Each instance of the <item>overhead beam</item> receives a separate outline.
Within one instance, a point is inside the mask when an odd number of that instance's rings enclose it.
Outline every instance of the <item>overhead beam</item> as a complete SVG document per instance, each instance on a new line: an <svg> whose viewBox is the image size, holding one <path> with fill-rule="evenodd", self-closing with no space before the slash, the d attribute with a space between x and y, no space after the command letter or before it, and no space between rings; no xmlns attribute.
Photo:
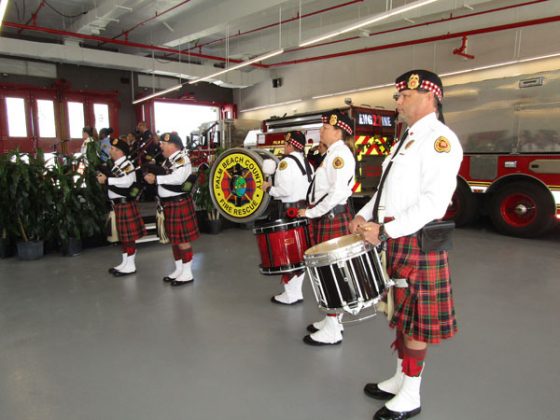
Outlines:
<svg viewBox="0 0 560 420"><path fill-rule="evenodd" d="M215 72L216 68L212 66L175 62L162 62L145 57L135 55L83 48L76 46L69 46L6 38L2 38L0 45L0 54L10 56L34 59L95 67L109 68L146 73L151 73L182 78L186 80L199 78ZM268 70L256 69L250 72L235 71L213 78L213 82L219 85L239 88L251 86L270 78Z"/></svg>
<svg viewBox="0 0 560 420"><path fill-rule="evenodd" d="M153 43L170 47L174 47L182 45L194 40L217 33L224 34L229 23L244 19L251 15L266 11L272 8L280 6L285 1L281 0L238 0L221 2L212 6L211 12L206 8L199 8L194 10L186 15L181 15L175 16L167 20L167 23L175 29L175 33L163 32L153 35ZM266 46L263 49L271 49Z"/></svg>

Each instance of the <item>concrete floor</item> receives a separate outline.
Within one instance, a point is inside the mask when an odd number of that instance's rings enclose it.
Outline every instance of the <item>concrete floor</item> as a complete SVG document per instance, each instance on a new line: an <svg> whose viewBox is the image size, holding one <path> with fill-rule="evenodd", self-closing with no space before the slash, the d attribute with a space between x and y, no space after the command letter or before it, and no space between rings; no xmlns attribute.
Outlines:
<svg viewBox="0 0 560 420"><path fill-rule="evenodd" d="M291 308L269 304L270 296L281 289L277 278L260 276L255 241L251 231L230 228L217 236L204 235L195 245L194 284L173 290L159 279L172 268L169 246L152 243L140 245L136 275L118 280L107 273L107 268L119 262L119 248L109 247L85 250L79 257L65 258L50 254L38 261L0 260L0 420L101 420L219 420L302 420L369 419L382 404L363 395L363 384L391 375L395 364L389 346L393 336L381 316L346 329L344 344L329 348L310 348L301 342L306 324L320 319L309 284L305 284L306 303ZM454 339L429 350L422 391L423 411L418 419L444 420L501 419L559 419L560 275L560 229L538 241L503 237L481 226L457 231L451 262L460 332Z"/></svg>

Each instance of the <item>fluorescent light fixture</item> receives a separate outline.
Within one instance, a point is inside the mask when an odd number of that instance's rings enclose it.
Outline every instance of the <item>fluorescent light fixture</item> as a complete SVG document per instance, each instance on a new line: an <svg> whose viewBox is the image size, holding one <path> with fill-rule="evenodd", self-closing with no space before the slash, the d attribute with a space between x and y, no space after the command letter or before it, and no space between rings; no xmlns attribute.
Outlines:
<svg viewBox="0 0 560 420"><path fill-rule="evenodd" d="M372 86L362 88L358 88L350 90L342 91L334 93L321 95L317 96L313 96L312 99L318 99L330 97L347 94L350 93L354 93L364 91L377 89L392 86L394 86L394 83L388 83L384 84Z"/></svg>
<svg viewBox="0 0 560 420"><path fill-rule="evenodd" d="M0 0L0 27L1 27L4 17L8 3L8 0Z"/></svg>
<svg viewBox="0 0 560 420"><path fill-rule="evenodd" d="M457 75L477 71L490 69L497 68L505 66L517 64L539 60L550 58L559 57L560 53L552 54L541 56L509 61L495 64L484 66L458 71L441 74L440 77Z"/></svg>
<svg viewBox="0 0 560 420"><path fill-rule="evenodd" d="M305 41L299 44L299 47L305 47L337 36L349 32L353 31L358 29L389 18L395 15L401 14L438 1L439 0L418 0L418 1L381 13L339 30L334 31L325 35Z"/></svg>
<svg viewBox="0 0 560 420"><path fill-rule="evenodd" d="M286 105L295 103L300 102L303 100L301 99L296 99L298 100L293 100L284 102L266 105L256 107L242 110L239 111L242 112L248 112L263 109L270 108L278 106Z"/></svg>
<svg viewBox="0 0 560 420"><path fill-rule="evenodd" d="M560 53L552 54L534 57L516 60L504 62L468 69L452 72L440 74L440 77L444 77L458 75L478 71L496 68L517 64L545 59L549 58L560 57ZM387 83L378 85L337 92L323 95L313 96L312 99L319 99L336 96L352 93L383 88L386 87L394 86L394 83ZM450 91L451 97L453 96Z"/></svg>
<svg viewBox="0 0 560 420"><path fill-rule="evenodd" d="M173 91L178 90L184 85L182 84L178 84L162 91L156 92L150 95L133 101L133 105L135 105L143 102L153 98L161 96Z"/></svg>
<svg viewBox="0 0 560 420"><path fill-rule="evenodd" d="M218 76L237 69L247 66L252 64L272 57L283 53L285 49L280 49L275 51L259 56L247 61L245 61L230 67L207 76L190 81L189 84L192 84L211 79Z"/></svg>

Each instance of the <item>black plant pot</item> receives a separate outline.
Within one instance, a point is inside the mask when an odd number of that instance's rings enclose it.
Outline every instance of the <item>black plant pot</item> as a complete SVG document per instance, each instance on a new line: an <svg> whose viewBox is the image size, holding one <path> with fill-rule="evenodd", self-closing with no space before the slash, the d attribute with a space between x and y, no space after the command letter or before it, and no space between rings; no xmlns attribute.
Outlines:
<svg viewBox="0 0 560 420"><path fill-rule="evenodd" d="M12 257L15 253L15 247L13 243L11 242L9 238L0 238L0 258L5 258Z"/></svg>
<svg viewBox="0 0 560 420"><path fill-rule="evenodd" d="M37 241L17 242L17 250L18 258L22 260L33 260L38 259L42 257L44 253L44 242L41 240Z"/></svg>
<svg viewBox="0 0 560 420"><path fill-rule="evenodd" d="M221 232L222 228L222 223L221 219L217 219L219 220L208 220L206 221L208 228L208 233L211 234L217 234Z"/></svg>
<svg viewBox="0 0 560 420"><path fill-rule="evenodd" d="M75 238L69 238L67 242L63 245L62 249L63 255L73 257L71 256L75 256L79 255L82 250L82 243L81 239Z"/></svg>

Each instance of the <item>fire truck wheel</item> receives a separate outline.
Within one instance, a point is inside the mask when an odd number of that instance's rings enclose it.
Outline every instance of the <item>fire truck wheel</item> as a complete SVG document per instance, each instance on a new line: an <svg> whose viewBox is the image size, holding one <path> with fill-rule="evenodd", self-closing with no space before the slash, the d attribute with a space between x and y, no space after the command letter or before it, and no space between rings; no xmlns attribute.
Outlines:
<svg viewBox="0 0 560 420"><path fill-rule="evenodd" d="M533 237L541 235L553 225L555 213L554 212L555 207L550 194L537 184L526 182L516 182L504 186L494 193L490 205L490 216L494 225L498 231L504 234L521 237Z"/></svg>
<svg viewBox="0 0 560 420"><path fill-rule="evenodd" d="M478 209L477 200L467 184L461 179L457 179L457 187L453 195L451 204L448 208L444 217L445 220L454 220L457 227L463 226L473 222L478 216Z"/></svg>

